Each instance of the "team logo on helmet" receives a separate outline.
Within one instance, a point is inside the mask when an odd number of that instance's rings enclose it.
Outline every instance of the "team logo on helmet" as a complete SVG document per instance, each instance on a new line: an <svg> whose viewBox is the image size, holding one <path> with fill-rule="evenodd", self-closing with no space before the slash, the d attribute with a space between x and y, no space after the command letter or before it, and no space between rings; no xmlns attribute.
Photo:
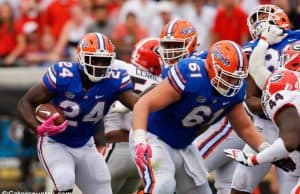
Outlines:
<svg viewBox="0 0 300 194"><path fill-rule="evenodd" d="M184 35L188 35L196 32L196 29L192 26L188 26L190 27L182 27L181 29L181 33Z"/></svg>
<svg viewBox="0 0 300 194"><path fill-rule="evenodd" d="M283 77L283 75L280 71L280 73L277 73L271 76L273 77L270 78L270 82L275 82L279 80Z"/></svg>
<svg viewBox="0 0 300 194"><path fill-rule="evenodd" d="M292 46L292 49L295 51L300 51L300 43L298 42Z"/></svg>
<svg viewBox="0 0 300 194"><path fill-rule="evenodd" d="M87 41L86 40L82 40L82 48L86 49L87 47L88 49L89 45Z"/></svg>
<svg viewBox="0 0 300 194"><path fill-rule="evenodd" d="M222 52L220 50L220 46L216 46L213 50L212 52L214 56L222 62L224 62L222 63L226 66L229 66L230 65L230 61L227 59L226 58Z"/></svg>

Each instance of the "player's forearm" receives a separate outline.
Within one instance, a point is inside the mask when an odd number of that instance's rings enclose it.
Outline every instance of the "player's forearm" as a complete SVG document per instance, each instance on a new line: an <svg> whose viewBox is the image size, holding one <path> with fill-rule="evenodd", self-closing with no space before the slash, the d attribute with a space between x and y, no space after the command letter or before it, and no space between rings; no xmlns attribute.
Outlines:
<svg viewBox="0 0 300 194"><path fill-rule="evenodd" d="M146 129L147 127L147 121L150 110L149 112L149 106L146 105L148 104L143 104L143 99L142 101L138 101L135 105L133 109L133 129Z"/></svg>
<svg viewBox="0 0 300 194"><path fill-rule="evenodd" d="M289 153L284 144L283 140L280 138L279 137L273 144L256 155L256 160L258 163L259 164L264 163L268 163L277 161L284 158L288 157Z"/></svg>
<svg viewBox="0 0 300 194"><path fill-rule="evenodd" d="M39 124L35 118L34 113L34 107L25 99L23 98L19 101L18 106L18 110L20 114L22 119L30 128L32 132L36 133L36 129Z"/></svg>
<svg viewBox="0 0 300 194"><path fill-rule="evenodd" d="M240 131L237 131L238 135L252 148L258 152L260 151L258 150L263 150L263 148L262 147L267 143L265 139L261 133L253 126L253 127L246 128Z"/></svg>
<svg viewBox="0 0 300 194"><path fill-rule="evenodd" d="M263 110L261 104L261 99L258 97L252 96L248 98L247 97L246 102L247 106L250 110L252 113L256 114L263 113Z"/></svg>
<svg viewBox="0 0 300 194"><path fill-rule="evenodd" d="M142 99L135 104L135 105L133 109L133 130L132 135L134 144L136 145L140 143L144 143L146 142L146 138L147 122L150 110L146 103L144 103Z"/></svg>
<svg viewBox="0 0 300 194"><path fill-rule="evenodd" d="M271 74L265 66L265 56L267 49L269 45L268 44L265 40L259 40L258 44L257 45L254 49L250 57L249 62L249 74L251 75L255 82L257 86L261 89L263 89L264 84L266 80L270 75Z"/></svg>

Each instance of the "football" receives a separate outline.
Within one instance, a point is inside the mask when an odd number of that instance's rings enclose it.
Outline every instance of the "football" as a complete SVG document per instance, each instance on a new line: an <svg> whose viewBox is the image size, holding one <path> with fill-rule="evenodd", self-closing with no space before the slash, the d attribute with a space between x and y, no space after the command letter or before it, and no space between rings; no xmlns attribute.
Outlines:
<svg viewBox="0 0 300 194"><path fill-rule="evenodd" d="M55 125L59 125L63 123L65 120L65 118L62 110L59 108L51 104L42 104L38 106L37 106L35 110L35 116L37 120L41 123L42 123L54 114L57 113L59 114L59 116L54 122Z"/></svg>

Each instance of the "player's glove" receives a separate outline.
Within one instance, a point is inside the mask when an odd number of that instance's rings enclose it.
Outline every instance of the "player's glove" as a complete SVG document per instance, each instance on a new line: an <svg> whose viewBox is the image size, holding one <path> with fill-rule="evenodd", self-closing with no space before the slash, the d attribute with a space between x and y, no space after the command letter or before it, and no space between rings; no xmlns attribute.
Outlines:
<svg viewBox="0 0 300 194"><path fill-rule="evenodd" d="M281 159L277 161L271 163L278 167L287 172L291 172L295 170L296 169L296 165L294 161L289 157L283 159Z"/></svg>
<svg viewBox="0 0 300 194"><path fill-rule="evenodd" d="M67 121L65 121L61 124L57 126L55 125L54 124L55 119L59 117L59 114L55 114L53 115L47 119L47 120L37 127L37 134L40 136L50 136L55 135L64 131L66 128L68 124Z"/></svg>
<svg viewBox="0 0 300 194"><path fill-rule="evenodd" d="M113 113L126 113L131 111L120 102L119 101L115 101L111 106L110 112L111 111Z"/></svg>
<svg viewBox="0 0 300 194"><path fill-rule="evenodd" d="M148 160L152 157L152 150L149 144L145 143L140 143L135 146L135 161L140 171L140 172L144 172L145 169L147 164L148 164Z"/></svg>
<svg viewBox="0 0 300 194"><path fill-rule="evenodd" d="M225 149L224 152L226 156L231 158L242 164L246 166L253 166L258 165L258 163L256 159L256 155L251 155L253 154L246 153L241 150L237 149Z"/></svg>
<svg viewBox="0 0 300 194"><path fill-rule="evenodd" d="M287 33L285 33L284 29L281 28L275 25L269 25L261 34L260 38L264 40L270 45L276 44L282 41L287 35Z"/></svg>

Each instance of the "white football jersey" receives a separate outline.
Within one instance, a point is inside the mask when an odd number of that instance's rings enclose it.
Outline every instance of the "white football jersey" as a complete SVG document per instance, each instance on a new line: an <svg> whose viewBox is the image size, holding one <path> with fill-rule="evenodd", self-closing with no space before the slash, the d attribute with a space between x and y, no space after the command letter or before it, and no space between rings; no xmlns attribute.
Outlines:
<svg viewBox="0 0 300 194"><path fill-rule="evenodd" d="M273 94L268 102L265 107L267 112L269 116L275 124L275 117L284 106L292 106L296 108L299 115L300 113L300 92L298 91L290 91L284 90L286 91L280 91ZM293 160L296 164L296 168L297 169L292 172L290 172L291 175L296 176L300 176L300 152L298 151L294 151L289 155Z"/></svg>
<svg viewBox="0 0 300 194"><path fill-rule="evenodd" d="M131 78L131 80L133 84L134 92L135 90L138 94L139 93L144 91L152 85L154 85L158 83L162 80L160 76L156 76L152 74L149 72L142 70L136 66L132 64L130 64L120 60L115 60L114 64L114 68L115 67L123 69L126 69Z"/></svg>
<svg viewBox="0 0 300 194"><path fill-rule="evenodd" d="M120 60L115 60L113 67L115 68L126 69L130 77L133 84L133 88L135 92L139 93L144 91L152 85L158 84L162 79L158 76L156 76L146 71L140 69L136 66L132 64L130 64ZM121 129L126 130L130 130L132 122L132 113L128 112L128 109L118 101L114 102L109 111L104 118L104 121L105 133ZM127 110L123 112L119 110Z"/></svg>
<svg viewBox="0 0 300 194"><path fill-rule="evenodd" d="M277 113L285 106L292 106L296 107L297 110L300 115L300 92L298 91L291 91L283 90L285 91L280 91L273 94L265 105L266 106L265 109L267 111L268 115L272 120L275 124L275 120L274 120Z"/></svg>

